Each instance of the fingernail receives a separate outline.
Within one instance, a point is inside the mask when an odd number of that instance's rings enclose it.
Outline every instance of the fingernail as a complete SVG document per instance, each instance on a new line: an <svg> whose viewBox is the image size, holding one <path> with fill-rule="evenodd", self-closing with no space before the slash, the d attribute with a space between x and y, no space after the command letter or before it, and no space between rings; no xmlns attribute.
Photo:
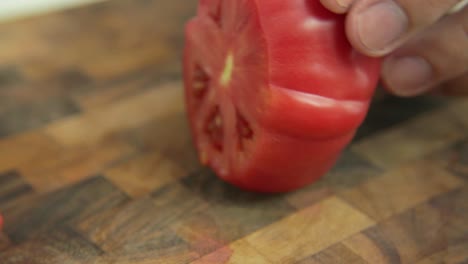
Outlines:
<svg viewBox="0 0 468 264"><path fill-rule="evenodd" d="M358 35L362 44L372 52L385 52L389 47L392 44L406 31L408 24L408 19L403 10L392 0L384 0L370 6L358 15L357 26Z"/></svg>
<svg viewBox="0 0 468 264"><path fill-rule="evenodd" d="M403 57L401 58L390 58L385 62L383 67L384 71L384 77L386 80L389 89L398 96L414 96L424 92L430 82L433 71L431 66L423 57Z"/></svg>
<svg viewBox="0 0 468 264"><path fill-rule="evenodd" d="M337 3L340 7L344 8L348 8L350 5L352 1L353 0L336 0Z"/></svg>

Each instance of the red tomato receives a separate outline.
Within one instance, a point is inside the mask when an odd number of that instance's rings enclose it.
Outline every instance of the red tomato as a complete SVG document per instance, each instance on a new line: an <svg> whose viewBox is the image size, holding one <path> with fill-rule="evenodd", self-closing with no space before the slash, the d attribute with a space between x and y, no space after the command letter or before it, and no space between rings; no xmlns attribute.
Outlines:
<svg viewBox="0 0 468 264"><path fill-rule="evenodd" d="M0 232L2 230L3 226L3 219L1 214L0 216Z"/></svg>
<svg viewBox="0 0 468 264"><path fill-rule="evenodd" d="M184 77L186 100L192 134L202 162L212 168L221 179L244 189L261 192L282 192L294 190L314 182L330 169L364 120L379 77L380 60L364 56L355 51L346 39L343 16L330 13L316 0L200 0L197 14L187 25L184 58Z"/></svg>

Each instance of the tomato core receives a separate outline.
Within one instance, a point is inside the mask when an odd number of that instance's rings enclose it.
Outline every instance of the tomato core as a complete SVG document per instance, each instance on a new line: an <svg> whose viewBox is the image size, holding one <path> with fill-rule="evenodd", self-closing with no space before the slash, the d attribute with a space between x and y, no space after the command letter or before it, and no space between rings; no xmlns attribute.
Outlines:
<svg viewBox="0 0 468 264"><path fill-rule="evenodd" d="M232 75L234 67L234 58L232 53L230 51L226 57L224 69L221 76L220 83L222 86L226 87L230 82L232 78Z"/></svg>

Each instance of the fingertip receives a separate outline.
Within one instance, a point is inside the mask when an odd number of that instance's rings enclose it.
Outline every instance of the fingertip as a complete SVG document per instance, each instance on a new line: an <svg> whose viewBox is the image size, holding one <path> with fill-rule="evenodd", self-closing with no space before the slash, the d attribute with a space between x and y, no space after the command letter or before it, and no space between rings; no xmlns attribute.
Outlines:
<svg viewBox="0 0 468 264"><path fill-rule="evenodd" d="M324 6L329 10L332 12L339 14L343 14L347 12L349 9L354 0L320 0L320 1L322 4Z"/></svg>
<svg viewBox="0 0 468 264"><path fill-rule="evenodd" d="M429 90L433 74L433 69L429 62L423 58L418 56L406 56L402 57L390 57L385 60L384 61L382 69L382 76L387 90L395 95L403 97L410 97L419 95L428 91Z"/></svg>
<svg viewBox="0 0 468 264"><path fill-rule="evenodd" d="M404 13L394 1L380 0L370 0L366 1L361 1L356 3L349 12L346 23L346 32L349 40L355 49L368 56L375 57L381 57L389 54L393 51L400 45L401 39L408 26L408 20Z"/></svg>

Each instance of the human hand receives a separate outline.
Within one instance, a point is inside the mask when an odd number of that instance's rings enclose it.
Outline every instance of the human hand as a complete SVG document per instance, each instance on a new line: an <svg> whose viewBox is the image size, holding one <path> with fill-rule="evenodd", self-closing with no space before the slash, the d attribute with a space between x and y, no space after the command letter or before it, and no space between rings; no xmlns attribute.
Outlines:
<svg viewBox="0 0 468 264"><path fill-rule="evenodd" d="M346 31L350 42L357 50L367 55L384 57L382 72L382 79L385 86L391 93L401 96L414 96L429 92L468 95L468 13L467 0L320 0L325 7L336 13L347 13L346 26Z"/></svg>

